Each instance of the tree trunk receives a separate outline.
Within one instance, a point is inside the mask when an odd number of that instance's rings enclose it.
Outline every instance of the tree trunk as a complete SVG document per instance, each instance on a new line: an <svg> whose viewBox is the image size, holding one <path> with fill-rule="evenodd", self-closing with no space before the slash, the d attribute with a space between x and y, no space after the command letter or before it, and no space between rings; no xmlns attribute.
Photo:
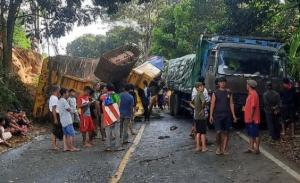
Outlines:
<svg viewBox="0 0 300 183"><path fill-rule="evenodd" d="M12 71L12 56L13 40L13 36L15 23L17 14L19 9L22 2L22 0L16 0L13 2L14 1L10 1L8 14L6 26L6 45L3 45L4 49L2 50L4 51L3 56L4 67L6 67L9 73L10 72Z"/></svg>
<svg viewBox="0 0 300 183"><path fill-rule="evenodd" d="M1 57L1 62L2 66L6 66L5 65L3 57L4 49L4 45L6 45L6 21L4 17L4 15L6 11L5 5L5 1L1 1L0 10L1 11L0 16L1 32L1 45L2 43L0 55Z"/></svg>

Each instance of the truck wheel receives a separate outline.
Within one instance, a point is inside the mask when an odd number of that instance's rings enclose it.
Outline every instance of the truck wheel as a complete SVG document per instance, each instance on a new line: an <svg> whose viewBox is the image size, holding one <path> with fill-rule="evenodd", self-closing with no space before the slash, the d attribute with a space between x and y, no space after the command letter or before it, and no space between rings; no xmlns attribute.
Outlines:
<svg viewBox="0 0 300 183"><path fill-rule="evenodd" d="M178 116L180 113L180 102L179 95L178 94L174 94L173 106L174 116Z"/></svg>
<svg viewBox="0 0 300 183"><path fill-rule="evenodd" d="M174 116L174 95L172 92L172 95L170 97L169 106L169 110L171 115Z"/></svg>

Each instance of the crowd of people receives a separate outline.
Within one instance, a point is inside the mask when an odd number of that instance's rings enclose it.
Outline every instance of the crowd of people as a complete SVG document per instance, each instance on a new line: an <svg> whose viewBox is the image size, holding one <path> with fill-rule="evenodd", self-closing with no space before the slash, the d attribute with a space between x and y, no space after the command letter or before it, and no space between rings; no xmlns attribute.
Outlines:
<svg viewBox="0 0 300 183"><path fill-rule="evenodd" d="M109 151L123 150L122 145L123 144L129 143L129 131L131 135L135 135L135 131L133 126L134 118L134 114L137 108L137 95L139 95L144 111L144 117L145 121L149 121L153 106L157 105L162 109L164 108L165 100L162 81L156 80L149 85L145 80L144 84L144 89L138 88L130 84L122 84L121 91L117 93L113 84L109 83L108 84L97 82L93 88L86 86L82 92L83 94L78 96L74 89L69 90L55 86L53 86L52 93L49 102L50 119L51 119L53 125L52 136L52 147L54 150L58 150L57 140L63 140L64 151L78 151L79 149L75 147L74 142L75 130L74 125L79 121L79 130L82 135L82 141L83 147L87 148L93 146L95 138L99 132L103 141L106 141L106 150Z"/></svg>
<svg viewBox="0 0 300 183"><path fill-rule="evenodd" d="M259 134L259 125L261 121L260 103L263 102L265 116L271 141L276 141L286 134L287 127L290 127L291 135L293 136L295 132L295 125L297 113L300 103L300 92L299 83L295 82L295 86L288 78L284 78L282 84L282 90L278 92L274 90L271 81L266 83L266 90L263 95L261 100L256 90L258 84L254 79L247 80L246 86L247 86L248 95L243 109L247 135L249 136L249 146L245 153L252 153L259 154L260 139ZM208 149L206 143L207 142L206 138L207 120L214 125L216 132L216 154L221 155L228 154L229 131L232 127L232 122L237 122L237 120L232 93L226 86L227 81L225 77L216 79L216 89L210 97L206 89L205 90L204 78L201 78L200 81L195 84L192 95L191 107L194 108L194 124L192 130L191 136L195 137L196 145L196 151L206 152Z"/></svg>
<svg viewBox="0 0 300 183"><path fill-rule="evenodd" d="M28 132L30 127L32 126L31 122L27 117L25 112L20 110L8 110L4 116L0 117L0 144L3 144L9 147L11 147L11 145L8 141L11 137L19 135L23 135L23 136L27 135Z"/></svg>

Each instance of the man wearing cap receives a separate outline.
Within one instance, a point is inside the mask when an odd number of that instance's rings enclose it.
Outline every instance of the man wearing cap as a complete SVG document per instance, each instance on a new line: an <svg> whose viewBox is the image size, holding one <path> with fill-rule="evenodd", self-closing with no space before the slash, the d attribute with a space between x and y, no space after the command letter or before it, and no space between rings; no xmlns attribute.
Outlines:
<svg viewBox="0 0 300 183"><path fill-rule="evenodd" d="M255 89L257 86L257 82L254 80L247 80L247 84L248 96L246 100L246 103L244 107L244 120L246 124L246 130L249 137L249 146L247 151L244 152L248 153L252 153L259 154L259 147L260 143L259 134L260 112L259 101L259 97Z"/></svg>
<svg viewBox="0 0 300 183"><path fill-rule="evenodd" d="M235 122L237 121L236 115L235 115L233 99L232 94L230 90L226 88L226 83L227 81L225 77L223 77L218 79L218 87L215 91L212 96L211 102L210 113L210 123L214 123L216 131L217 131L216 139L217 147L216 153L217 155L228 154L229 131L232 126L232 121Z"/></svg>
<svg viewBox="0 0 300 183"><path fill-rule="evenodd" d="M269 80L266 84L267 91L263 94L264 107L265 117L266 115L266 120L268 127L269 135L272 139L273 140L278 140L280 137L280 130L279 115L280 111L281 101L279 93L274 90L273 89L272 84Z"/></svg>

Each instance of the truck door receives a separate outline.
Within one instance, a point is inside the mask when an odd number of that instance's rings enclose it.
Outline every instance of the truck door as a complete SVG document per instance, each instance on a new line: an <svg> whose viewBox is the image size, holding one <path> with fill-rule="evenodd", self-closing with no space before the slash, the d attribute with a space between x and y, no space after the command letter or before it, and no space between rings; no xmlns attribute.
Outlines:
<svg viewBox="0 0 300 183"><path fill-rule="evenodd" d="M217 50L214 49L209 51L208 64L207 70L205 78L206 86L208 90L209 91L213 91L215 88L216 71L217 59Z"/></svg>

